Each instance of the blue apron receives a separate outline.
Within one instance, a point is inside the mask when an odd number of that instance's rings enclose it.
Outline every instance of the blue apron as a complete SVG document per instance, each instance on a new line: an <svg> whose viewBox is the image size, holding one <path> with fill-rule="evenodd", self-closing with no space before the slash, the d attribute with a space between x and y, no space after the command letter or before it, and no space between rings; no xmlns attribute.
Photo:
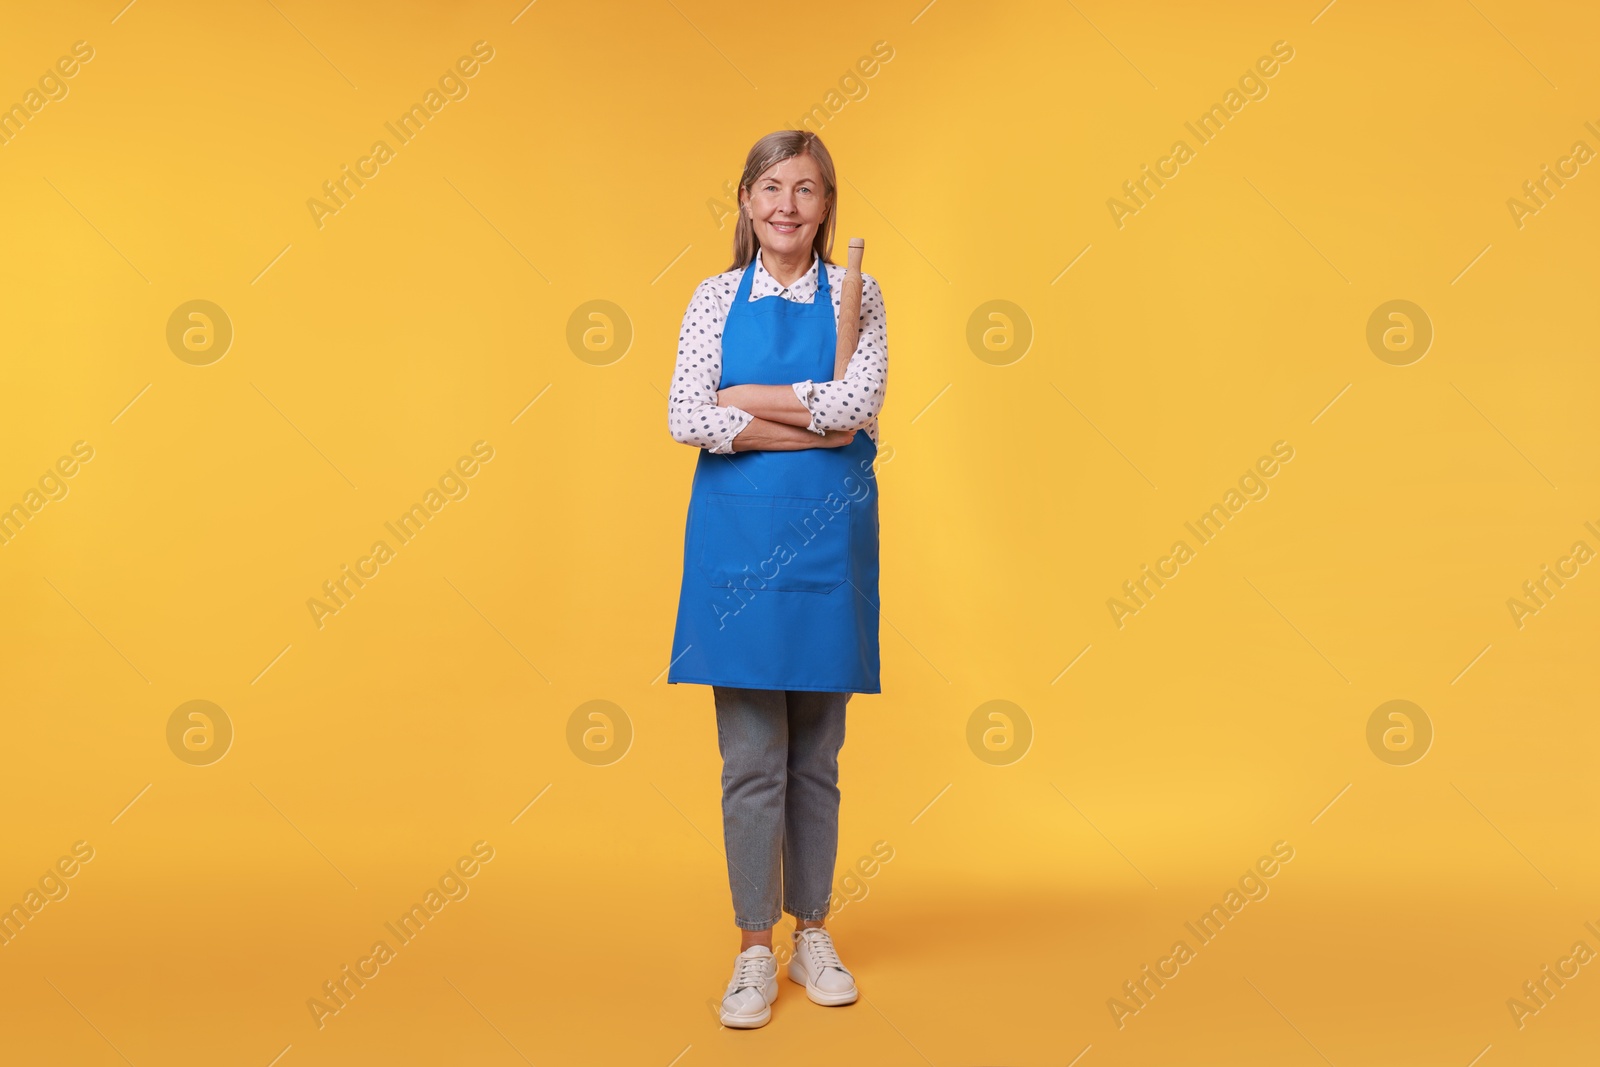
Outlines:
<svg viewBox="0 0 1600 1067"><path fill-rule="evenodd" d="M701 448L687 512L682 580L668 681L763 689L879 693L879 525L874 441L861 429L848 446L787 451L755 450L720 455ZM826 266L814 255L818 287L812 304L773 295L749 302L755 258L746 269L723 327L721 388L742 384L783 384L833 380L838 333Z"/></svg>

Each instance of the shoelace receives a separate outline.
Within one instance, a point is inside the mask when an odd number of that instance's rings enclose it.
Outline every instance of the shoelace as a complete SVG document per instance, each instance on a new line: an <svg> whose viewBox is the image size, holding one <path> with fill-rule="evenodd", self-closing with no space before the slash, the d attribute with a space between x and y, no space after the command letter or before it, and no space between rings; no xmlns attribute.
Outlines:
<svg viewBox="0 0 1600 1067"><path fill-rule="evenodd" d="M845 970L831 940L831 936L822 928L807 928L801 932L801 941L819 971L831 967Z"/></svg>
<svg viewBox="0 0 1600 1067"><path fill-rule="evenodd" d="M738 966L735 971L733 992L745 988L757 988L764 984L767 977L766 964L768 957L757 955L751 956L740 956Z"/></svg>

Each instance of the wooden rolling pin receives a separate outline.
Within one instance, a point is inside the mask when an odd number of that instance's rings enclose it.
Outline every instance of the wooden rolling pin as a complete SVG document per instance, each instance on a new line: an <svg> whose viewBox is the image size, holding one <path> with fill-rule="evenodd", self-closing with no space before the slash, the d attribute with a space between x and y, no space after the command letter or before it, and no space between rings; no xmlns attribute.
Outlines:
<svg viewBox="0 0 1600 1067"><path fill-rule="evenodd" d="M841 299L837 333L837 346L834 379L844 379L851 358L859 342L860 328L860 314L863 284L861 268L864 246L864 238L850 238L846 269L841 287Z"/></svg>

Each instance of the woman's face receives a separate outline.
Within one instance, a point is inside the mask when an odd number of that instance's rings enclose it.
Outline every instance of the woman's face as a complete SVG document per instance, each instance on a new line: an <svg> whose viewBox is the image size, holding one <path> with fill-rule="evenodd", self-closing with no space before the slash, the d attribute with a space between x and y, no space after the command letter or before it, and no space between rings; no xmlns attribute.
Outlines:
<svg viewBox="0 0 1600 1067"><path fill-rule="evenodd" d="M762 247L782 256L802 256L811 246L819 227L825 220L828 207L819 169L809 154L801 154L781 161L764 171L748 189L741 192L752 222L755 237Z"/></svg>

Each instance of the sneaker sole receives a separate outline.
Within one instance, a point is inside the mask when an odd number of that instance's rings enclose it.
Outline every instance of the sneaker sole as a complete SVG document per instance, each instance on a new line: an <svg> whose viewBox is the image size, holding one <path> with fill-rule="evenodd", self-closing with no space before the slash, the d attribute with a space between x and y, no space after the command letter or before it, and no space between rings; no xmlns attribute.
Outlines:
<svg viewBox="0 0 1600 1067"><path fill-rule="evenodd" d="M825 1006L840 1006L854 1003L858 998L858 990L854 988L844 993L825 993L815 988L804 976L804 969L796 966L793 960L787 972L790 980L804 986L808 998L815 1003Z"/></svg>
<svg viewBox="0 0 1600 1067"><path fill-rule="evenodd" d="M769 1005L762 1015L753 1017L743 1016L731 1016L725 1013L719 1013L721 1023L726 1027L743 1029L760 1027L768 1023L771 1017L771 1010Z"/></svg>

